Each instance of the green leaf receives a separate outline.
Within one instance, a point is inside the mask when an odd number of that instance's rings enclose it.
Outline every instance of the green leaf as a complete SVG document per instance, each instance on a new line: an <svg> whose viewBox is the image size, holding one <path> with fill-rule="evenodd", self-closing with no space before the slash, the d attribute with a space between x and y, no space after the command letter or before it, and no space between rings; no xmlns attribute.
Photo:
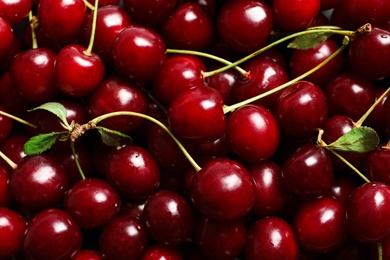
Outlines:
<svg viewBox="0 0 390 260"><path fill-rule="evenodd" d="M378 136L374 129L364 126L360 126L362 127L357 127L353 128L348 132L332 143L327 145L327 148L338 151L354 152L359 153L363 153L368 152L375 148L379 143L380 141Z"/></svg>
<svg viewBox="0 0 390 260"><path fill-rule="evenodd" d="M66 119L67 113L66 108L61 104L57 102L47 102L49 103L45 103L37 107L30 110L28 111L31 111L41 109L46 110L56 115L61 121L65 126L69 127L69 125Z"/></svg>
<svg viewBox="0 0 390 260"><path fill-rule="evenodd" d="M54 132L50 133L47 133L38 135L31 138L24 144L24 151L26 155L34 155L42 153L49 149L56 141L58 137L64 134L66 132Z"/></svg>
<svg viewBox="0 0 390 260"><path fill-rule="evenodd" d="M332 35L332 33L322 32L316 32L314 33L309 33L296 37L292 42L288 44L287 48L294 48L296 49L305 50L316 47L317 45L326 40Z"/></svg>
<svg viewBox="0 0 390 260"><path fill-rule="evenodd" d="M96 127L99 132L101 136L101 138L104 144L109 145L107 146L117 147L121 146L124 143L128 143L132 141L132 138L129 136L121 132L102 127L98 126L99 127Z"/></svg>

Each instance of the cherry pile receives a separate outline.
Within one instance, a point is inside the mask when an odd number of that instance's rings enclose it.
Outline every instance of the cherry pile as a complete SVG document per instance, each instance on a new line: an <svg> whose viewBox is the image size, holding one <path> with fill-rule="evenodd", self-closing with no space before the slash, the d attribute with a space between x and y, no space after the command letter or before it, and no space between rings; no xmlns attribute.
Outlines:
<svg viewBox="0 0 390 260"><path fill-rule="evenodd" d="M377 0L159 0L14 0L0 0L0 259L140 259L144 260L181 259L390 259L390 101L387 97L390 81L390 2Z"/></svg>

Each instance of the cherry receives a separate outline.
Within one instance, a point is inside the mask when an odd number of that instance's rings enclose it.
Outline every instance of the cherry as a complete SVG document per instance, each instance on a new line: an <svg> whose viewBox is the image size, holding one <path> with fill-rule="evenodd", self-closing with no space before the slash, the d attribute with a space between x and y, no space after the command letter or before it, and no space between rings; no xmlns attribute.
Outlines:
<svg viewBox="0 0 390 260"><path fill-rule="evenodd" d="M279 143L279 129L276 121L272 113L262 106L256 105L245 105L232 112L228 117L227 121L226 134L231 150L235 152L240 157L249 162L260 162L271 158L275 153Z"/></svg>
<svg viewBox="0 0 390 260"><path fill-rule="evenodd" d="M381 242L390 233L390 209L388 205L390 202L390 189L388 185L378 182L369 182L361 185L354 190L349 197L346 206L346 217L348 230L352 237L364 243L374 243Z"/></svg>
<svg viewBox="0 0 390 260"><path fill-rule="evenodd" d="M339 47L335 40L328 38L327 40L320 43L315 47L307 50L293 49L290 60L290 72L293 77L297 77L301 75L310 70L325 60L335 52ZM304 79L318 85L324 87L328 81L340 73L343 67L343 57L341 53L333 58L326 64L318 70L311 74Z"/></svg>
<svg viewBox="0 0 390 260"><path fill-rule="evenodd" d="M102 6L103 7L111 5L116 6L120 4L120 0L99 0L98 4L99 10ZM86 0L92 5L96 4L95 3L95 0Z"/></svg>
<svg viewBox="0 0 390 260"><path fill-rule="evenodd" d="M0 207L7 207L11 205L12 199L9 185L10 175L3 167L0 167Z"/></svg>
<svg viewBox="0 0 390 260"><path fill-rule="evenodd" d="M159 100L165 104L170 104L179 94L185 90L190 88L204 85L204 81L203 77L202 72L207 70L204 64L199 58L194 56L184 55L174 55L176 56L169 57L164 63L161 69L153 81L153 88L154 94Z"/></svg>
<svg viewBox="0 0 390 260"><path fill-rule="evenodd" d="M224 40L235 49L241 52L250 53L259 49L265 45L269 38L274 24L273 16L270 7L261 1L251 0L246 0L242 1L230 1L224 4L219 13L217 24L218 31Z"/></svg>
<svg viewBox="0 0 390 260"><path fill-rule="evenodd" d="M31 209L44 209L56 206L63 198L68 186L67 174L61 165L51 157L47 155L36 155L32 156L24 157L18 164L16 168L11 175L10 183L9 183L13 199L21 205Z"/></svg>
<svg viewBox="0 0 390 260"><path fill-rule="evenodd" d="M14 124L12 119L6 116L2 115L0 115L0 143L2 143L11 135L13 128ZM0 105L0 111L4 112L9 113L5 108Z"/></svg>
<svg viewBox="0 0 390 260"><path fill-rule="evenodd" d="M112 63L112 57L111 53L112 49L112 45L120 31L130 25L132 24L131 19L127 13L123 9L117 5L105 5L104 7L100 7L97 12L96 28L94 42L93 46L92 51L98 55L105 63L110 64ZM93 16L93 12L89 13L84 21L81 34L79 38L80 43L85 46L88 46L90 40L92 28ZM99 1L99 5L102 3Z"/></svg>
<svg viewBox="0 0 390 260"><path fill-rule="evenodd" d="M227 223L219 222L203 216L198 216L194 230L194 240L202 253L209 259L235 259L242 251L244 247L246 239L246 229L244 224L241 220L237 220Z"/></svg>
<svg viewBox="0 0 390 260"><path fill-rule="evenodd" d="M119 196L112 186L102 180L94 178L90 178L79 181L69 188L64 197L64 211L68 213L73 218L80 228L87 229L91 229L103 226L113 219L119 211L120 207L120 200Z"/></svg>
<svg viewBox="0 0 390 260"><path fill-rule="evenodd" d="M254 181L247 169L237 162L230 159L218 158L210 161L197 173L191 188L191 199L195 207L204 215L213 219L221 221L231 221L239 219L249 213L254 206L256 193Z"/></svg>
<svg viewBox="0 0 390 260"><path fill-rule="evenodd" d="M350 195L353 191L353 190L359 186L360 182L356 180L356 179L349 175L335 175L335 177L329 196L330 196L338 200L341 204L345 205Z"/></svg>
<svg viewBox="0 0 390 260"><path fill-rule="evenodd" d="M0 145L0 151L1 151L13 162L17 164L21 161L21 159L25 157L26 155L24 151L24 145L29 139L28 137L24 135L14 134L9 137L1 144ZM13 170L9 164L7 163L2 159L0 161L0 165L5 169L11 174Z"/></svg>
<svg viewBox="0 0 390 260"><path fill-rule="evenodd" d="M27 227L27 223L25 219L20 215L16 212L10 209L4 207L0 207L0 259L7 259L21 252L23 246L24 236Z"/></svg>
<svg viewBox="0 0 390 260"><path fill-rule="evenodd" d="M175 248L175 247L158 244L153 244L147 248L144 254L141 259L142 260L159 260L163 259L172 260L183 260L183 258L181 254L178 249Z"/></svg>
<svg viewBox="0 0 390 260"><path fill-rule="evenodd" d="M11 45L13 42L14 35L13 30L9 22L4 18L0 16L0 35L3 40L1 41L0 46L0 59L4 57L9 49L11 48Z"/></svg>
<svg viewBox="0 0 390 260"><path fill-rule="evenodd" d="M285 161L282 167L282 177L284 184L288 191L302 199L314 199L322 196L328 193L331 189L334 177L332 163L330 157L326 151L322 148L310 143L301 146Z"/></svg>
<svg viewBox="0 0 390 260"><path fill-rule="evenodd" d="M194 214L188 202L180 195L174 192L166 190L159 190L151 195L147 200L144 207L142 216L150 236L160 244L171 245L177 245L187 239L191 233L194 225Z"/></svg>
<svg viewBox="0 0 390 260"><path fill-rule="evenodd" d="M387 146L380 145L375 149L371 150L368 155L365 164L365 174L370 180L382 182L390 186L390 177L388 171L390 164L390 151Z"/></svg>
<svg viewBox="0 0 390 260"><path fill-rule="evenodd" d="M118 35L115 40L112 47L112 56L115 66L125 75L137 81L148 81L153 79L158 73L166 58L166 47L162 38L155 32L148 28L142 26L130 25L122 30Z"/></svg>
<svg viewBox="0 0 390 260"><path fill-rule="evenodd" d="M298 259L299 252L298 245L291 226L284 220L278 217L271 216L269 217L261 218L251 225L248 231L246 244L245 247L245 259L251 260L258 259Z"/></svg>
<svg viewBox="0 0 390 260"><path fill-rule="evenodd" d="M11 63L15 55L22 51L23 49L22 43L19 37L13 37L13 40L5 55L1 58L0 59L0 72L2 72L6 73L9 69Z"/></svg>
<svg viewBox="0 0 390 260"><path fill-rule="evenodd" d="M364 36L359 38L352 42L349 48L348 56L351 67L354 71L366 78L370 80L379 80L390 76L390 53L389 49L390 41L390 32L376 27L373 27L370 33Z"/></svg>
<svg viewBox="0 0 390 260"><path fill-rule="evenodd" d="M162 25L162 35L166 42L173 48L181 49L202 50L208 45L211 40L214 28L211 20L208 14L200 6L195 3L186 2L180 5Z"/></svg>
<svg viewBox="0 0 390 260"><path fill-rule="evenodd" d="M15 88L13 83L12 82L9 72L6 72L0 76L0 102L3 107L11 114L17 116L22 116L31 106L30 102L27 102L22 96L19 91Z"/></svg>
<svg viewBox="0 0 390 260"><path fill-rule="evenodd" d="M69 43L74 41L78 37L80 33L82 24L87 14L86 6L83 0L62 0L54 2L50 0L39 0L37 12L37 16L39 21L39 25L47 36L57 42L61 44ZM60 13L63 15L58 15Z"/></svg>
<svg viewBox="0 0 390 260"><path fill-rule="evenodd" d="M327 101L323 92L316 84L306 81L300 81L285 89L277 101L274 108L274 114L282 132L288 136L297 137L305 137L316 134L319 128L322 128L327 118L328 110Z"/></svg>
<svg viewBox="0 0 390 260"><path fill-rule="evenodd" d="M387 99L389 95L386 95L370 114L364 123L368 126L373 128L377 132L378 136L383 137L381 136L386 136L386 121L387 121L385 117L385 105ZM374 89L375 95L375 101L377 101L381 95L385 92L385 88L376 88ZM386 109L388 108L386 105Z"/></svg>
<svg viewBox="0 0 390 260"><path fill-rule="evenodd" d="M118 215L122 215L133 216L139 219L142 219L142 213L144 208L145 202L146 204L146 199L134 200L127 200L121 199L121 207L118 213Z"/></svg>
<svg viewBox="0 0 390 260"><path fill-rule="evenodd" d="M97 251L93 250L80 250L70 259L75 260L100 260L104 259L102 257Z"/></svg>
<svg viewBox="0 0 390 260"><path fill-rule="evenodd" d="M99 251L103 258L104 259L140 259L144 253L147 247L149 239L149 236L145 226L138 218L131 216L118 216L109 222L103 229L99 238Z"/></svg>
<svg viewBox="0 0 390 260"><path fill-rule="evenodd" d="M223 102L222 97L218 91L212 88L205 86L198 86L200 87L191 88L184 91L176 97L170 105L168 112L168 120L170 128L174 134L186 138L193 140L195 142L210 142L222 137L225 131L226 122L223 107Z"/></svg>
<svg viewBox="0 0 390 260"><path fill-rule="evenodd" d="M118 150L111 152L106 160L106 173L105 175L109 183L124 197L130 199L139 199L147 197L155 191L159 185L160 181L160 175L159 170L153 158L147 150L139 146L129 145Z"/></svg>
<svg viewBox="0 0 390 260"><path fill-rule="evenodd" d="M32 7L32 0L19 0L13 1L4 0L0 1L0 16L7 20L13 27L23 21L23 19L27 17L28 14Z"/></svg>
<svg viewBox="0 0 390 260"><path fill-rule="evenodd" d="M235 96L233 90L234 88L238 83L240 76L234 69L230 69L205 78L206 85L215 89L219 91L223 99L223 103L226 105L232 105L235 101ZM214 66L209 68L210 71L218 68L221 66Z"/></svg>
<svg viewBox="0 0 390 260"><path fill-rule="evenodd" d="M105 79L97 88L89 99L88 108L92 117L100 116L108 113L120 111L131 111L146 114L147 102L145 95L139 87L132 81L120 76L112 76ZM142 118L125 116L119 116L115 117L109 118L101 122L101 125L108 128L123 132L128 132L133 130L139 126L142 122Z"/></svg>
<svg viewBox="0 0 390 260"><path fill-rule="evenodd" d="M12 63L11 63L9 72L13 84L24 99L32 103L39 104L50 101L59 94L55 82L54 73L57 55L51 50L44 48L37 48L35 49L31 49L21 52L14 56Z"/></svg>
<svg viewBox="0 0 390 260"><path fill-rule="evenodd" d="M36 43L36 45L40 47L40 48L44 48L49 49L57 53L61 48L61 46L45 34L42 29L39 25L35 25L34 27L34 31ZM23 33L22 38L22 40L24 44L27 48L33 48L34 42L32 38L32 32L31 25L30 23L26 23Z"/></svg>

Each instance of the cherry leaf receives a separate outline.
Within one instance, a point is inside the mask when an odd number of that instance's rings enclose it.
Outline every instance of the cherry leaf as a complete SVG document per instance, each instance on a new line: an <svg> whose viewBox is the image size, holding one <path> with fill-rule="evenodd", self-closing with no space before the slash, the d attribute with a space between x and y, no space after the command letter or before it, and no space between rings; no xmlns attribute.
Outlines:
<svg viewBox="0 0 390 260"><path fill-rule="evenodd" d="M48 102L30 110L28 111L32 111L40 109L46 110L56 115L61 121L64 125L69 127L69 125L66 118L67 116L67 112L65 107L61 104L57 102Z"/></svg>
<svg viewBox="0 0 390 260"><path fill-rule="evenodd" d="M317 45L326 40L332 35L332 33L322 32L316 32L314 33L310 33L306 34L296 37L293 41L289 43L287 47L289 48L293 48L303 50L305 50L316 47Z"/></svg>
<svg viewBox="0 0 390 260"><path fill-rule="evenodd" d="M66 132L50 132L52 133L48 133L40 134L29 139L24 145L24 151L26 155L34 155L42 153L51 148L52 145L56 142L57 138L64 134Z"/></svg>
<svg viewBox="0 0 390 260"><path fill-rule="evenodd" d="M353 128L348 132L332 143L327 145L326 147L337 151L341 151L361 153L369 152L373 149L378 145L380 141L378 136L374 129L364 126L363 126Z"/></svg>
<svg viewBox="0 0 390 260"><path fill-rule="evenodd" d="M128 143L132 141L132 138L129 136L121 132L102 127L98 126L97 129L100 134L102 140L104 144L109 145L107 146L117 147L121 146L124 143Z"/></svg>

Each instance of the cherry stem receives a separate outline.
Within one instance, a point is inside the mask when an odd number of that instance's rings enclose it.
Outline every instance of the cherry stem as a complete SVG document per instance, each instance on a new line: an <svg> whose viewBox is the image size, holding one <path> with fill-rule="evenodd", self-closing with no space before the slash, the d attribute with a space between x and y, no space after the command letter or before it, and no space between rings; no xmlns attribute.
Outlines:
<svg viewBox="0 0 390 260"><path fill-rule="evenodd" d="M35 33L36 23L37 22L36 17L33 16L32 11L31 9L28 15L29 15L29 21L31 29L32 43L32 49L34 49L38 48L38 45L36 35Z"/></svg>
<svg viewBox="0 0 390 260"><path fill-rule="evenodd" d="M87 49L84 53L87 55L91 55L92 50L94 42L95 37L96 25L97 16L98 6L98 0L95 0L95 3L93 11L93 18L92 22L91 35L89 44Z"/></svg>
<svg viewBox="0 0 390 260"><path fill-rule="evenodd" d="M23 124L29 126L33 128L37 129L39 128L35 125L27 121L10 114L6 112L0 110L0 115L2 115L14 120Z"/></svg>
<svg viewBox="0 0 390 260"><path fill-rule="evenodd" d="M0 150L0 156L11 168L15 170L17 166L17 164L15 163L7 156L2 152Z"/></svg>
<svg viewBox="0 0 390 260"><path fill-rule="evenodd" d="M383 99L384 97L390 93L390 86L374 103L365 113L355 124L356 127L359 127L363 125L363 123L367 118L370 114L375 108Z"/></svg>
<svg viewBox="0 0 390 260"><path fill-rule="evenodd" d="M78 159L78 157L75 150L74 143L73 141L70 141L70 145L72 153L74 157L75 162L80 174L81 177L84 181L86 178L84 174Z"/></svg>
<svg viewBox="0 0 390 260"><path fill-rule="evenodd" d="M135 112L127 111L117 111L119 112L114 112L102 115L91 120L89 123L85 124L85 127L89 127L86 125L96 125L100 122L106 119L117 116L134 116L143 118L152 122L156 124L169 134L181 150L190 163L197 172L201 170L201 168L195 161L185 148L181 143L169 129L162 123L156 119L147 115Z"/></svg>
<svg viewBox="0 0 390 260"><path fill-rule="evenodd" d="M230 66L233 63L229 61L220 57L210 54L202 52L197 51L185 50L171 49L167 49L166 53L185 54L199 56L204 57L215 60L223 64ZM233 66L232 68L236 69L240 74L246 78L249 74L250 73L241 68L237 66ZM202 72L202 74L204 78L209 77L216 74L218 73Z"/></svg>
<svg viewBox="0 0 390 260"><path fill-rule="evenodd" d="M382 260L383 258L383 254L382 243L377 243L378 257L379 260Z"/></svg>
<svg viewBox="0 0 390 260"><path fill-rule="evenodd" d="M225 114L230 112L242 106L249 104L274 93L286 88L299 81L318 70L326 64L345 49L348 45L344 44L342 46L326 59L316 66L310 70L299 76L277 87L259 95L253 97L237 103L233 105L224 107L224 112Z"/></svg>
<svg viewBox="0 0 390 260"><path fill-rule="evenodd" d="M95 9L94 5L93 5L86 0L83 0L83 1L88 8L93 11L95 10Z"/></svg>

